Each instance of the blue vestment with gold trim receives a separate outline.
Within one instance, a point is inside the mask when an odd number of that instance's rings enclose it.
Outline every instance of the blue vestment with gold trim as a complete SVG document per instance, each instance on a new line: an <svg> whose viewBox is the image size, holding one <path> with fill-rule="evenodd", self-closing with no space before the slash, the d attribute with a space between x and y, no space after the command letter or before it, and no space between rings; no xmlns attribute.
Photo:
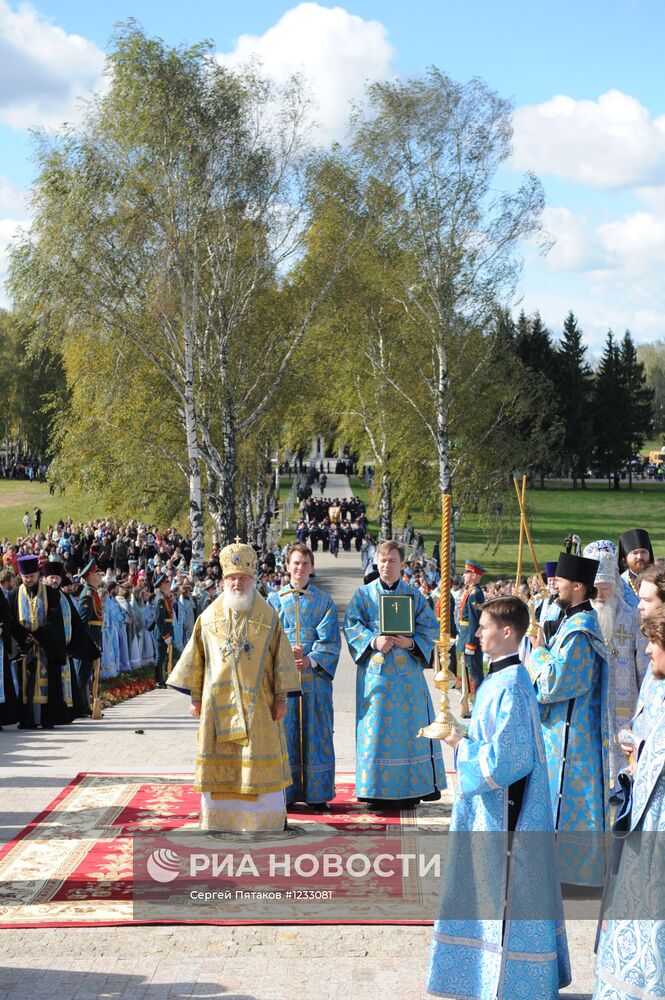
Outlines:
<svg viewBox="0 0 665 1000"><path fill-rule="evenodd" d="M335 794L335 758L333 740L333 696L332 685L341 649L341 641L335 605L329 594L309 584L305 590L296 595L289 584L268 595L268 603L278 612L282 626L291 645L301 647L306 655L315 660L315 666L301 671L301 698L289 698L286 718L284 722L293 783L286 791L287 804L299 801L322 803L332 800ZM298 601L300 631L296 636L296 596Z"/></svg>
<svg viewBox="0 0 665 1000"><path fill-rule="evenodd" d="M539 646L531 651L528 662L530 675L535 679L536 694L541 706L541 721L547 756L552 810L559 843L559 857L562 882L580 885L602 885L604 878L604 850L603 835L609 822L609 741L613 738L609 714L607 653L595 610L587 606L563 619L548 648Z"/></svg>
<svg viewBox="0 0 665 1000"><path fill-rule="evenodd" d="M458 780L443 878L439 920L435 922L426 989L435 995L457 998L507 1000L558 1000L559 992L571 979L560 886L557 879L547 764L536 697L527 671L520 662L488 675L477 693L467 738L460 740L456 754ZM519 813L512 814L513 800L520 797Z"/></svg>
<svg viewBox="0 0 665 1000"><path fill-rule="evenodd" d="M645 690L647 697L633 723L633 729L644 741L634 772L630 827L631 835L625 840L615 885L609 903L609 913L617 916L608 920L601 936L596 967L597 982L593 1000L654 1000L665 997L665 920L656 918L664 913L665 882L663 875L665 868L665 685L656 678Z"/></svg>
<svg viewBox="0 0 665 1000"><path fill-rule="evenodd" d="M357 666L356 691L356 793L358 798L393 800L425 797L446 786L440 742L418 738L418 730L433 721L435 714L423 671L430 661L439 630L435 615L420 592L400 580L394 589L385 588L379 578L357 590L348 606L343 626L346 639ZM414 601L415 647L412 651L396 647L386 654L377 654L372 647L372 640L380 635L379 602L381 594L411 595Z"/></svg>

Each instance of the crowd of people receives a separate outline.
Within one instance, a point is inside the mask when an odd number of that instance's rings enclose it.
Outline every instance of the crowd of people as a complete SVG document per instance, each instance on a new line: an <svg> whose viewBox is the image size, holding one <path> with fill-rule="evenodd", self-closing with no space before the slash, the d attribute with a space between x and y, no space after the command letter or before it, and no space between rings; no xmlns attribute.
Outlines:
<svg viewBox="0 0 665 1000"><path fill-rule="evenodd" d="M0 478L15 480L26 480L38 482L46 482L47 466L41 459L18 453L5 453L0 458Z"/></svg>
<svg viewBox="0 0 665 1000"><path fill-rule="evenodd" d="M462 575L443 591L437 563L391 539L360 551L365 576L345 610L341 631L332 597L316 586L314 541L320 520L334 530L367 524L361 502L303 497L296 544L263 552L238 541L195 565L188 538L133 521L60 522L2 547L0 610L3 661L0 723L48 728L89 712L98 660L102 676L153 663L156 682L186 693L200 726L194 788L201 793L201 826L224 833L277 832L286 823L286 808L327 813L335 796L333 683L344 637L356 666L356 797L376 814L437 802L447 784L441 741L454 749L457 783L450 831L514 836L523 831L545 834L535 858L522 842L498 840L496 862L477 871L454 838L431 949L427 988L436 995L553 998L571 981L561 889L601 887L610 873L625 890L640 872L641 897L663 881L655 850L646 859L634 838L620 860L608 864L605 839L614 822L611 806L616 799L625 833L665 829L665 563L655 559L648 530L638 528L582 546L576 536L539 577L484 583L485 569L477 559L466 558ZM657 995L665 980L664 921L641 918L642 897L629 912L611 912L599 938L595 1000ZM436 719L424 671L443 655L439 617L448 606L455 648L448 661L462 691L462 720ZM504 910L490 919L479 900L488 895L521 908L519 918ZM527 913L535 895L541 908L537 934Z"/></svg>
<svg viewBox="0 0 665 1000"><path fill-rule="evenodd" d="M464 838L452 838L442 880L443 896L434 929L427 989L441 996L556 998L571 978L561 890L600 888L609 872L605 836L611 829L610 798L631 783L637 804L627 829L662 830L665 824L665 568L655 560L646 530L625 531L618 544L603 538L589 543L581 554L565 551L532 583L497 580L483 588L484 566L467 558L462 576L443 594L435 569L425 558L405 555L398 541L385 541L376 548L374 564L347 606L340 634L334 603L315 583L315 553L301 540L286 552L287 581L264 602L256 590L253 550L238 544L222 551L223 592L205 613L168 683L192 696L192 713L202 719L195 788L201 792L201 823L207 829L223 832L279 831L291 811L327 812L335 795L333 686L343 635L356 665L356 798L378 815L438 801L447 782L440 740L454 749L457 786L450 829L452 833L496 835L483 841L491 863L475 865ZM596 1000L659 995L665 960L658 943L665 924L609 910L599 941ZM434 662L442 601L449 602L456 639L456 670L471 707L469 726L450 721L438 730L423 668ZM243 717L261 719L244 731L244 739L210 751L223 720L238 718L238 704L229 684L231 662L239 673ZM647 885L640 881L642 895L663 880L646 859ZM264 687L256 691L258 663L270 662ZM620 865L610 867L620 884L635 877ZM510 908L487 913L487 899ZM269 721L283 721L284 742ZM210 701L208 684L225 693ZM538 839L514 839L522 832L541 834ZM633 910L648 909L641 898L632 900ZM260 761L272 761L269 776Z"/></svg>
<svg viewBox="0 0 665 1000"><path fill-rule="evenodd" d="M299 505L300 517L296 526L296 541L309 544L313 552L318 551L319 543L325 553L329 551L336 557L341 547L343 551L350 552L353 545L359 553L367 532L367 521L364 504L358 497L344 498L325 497L317 498L310 496L301 498Z"/></svg>
<svg viewBox="0 0 665 1000"><path fill-rule="evenodd" d="M22 728L51 727L91 714L91 685L95 659L99 659L99 677L103 681L142 667L152 667L157 684L164 686L168 660L180 655L192 633L194 623L218 592L221 576L218 544L213 544L209 558L198 564L192 558L191 539L172 528L163 531L133 519L125 523L109 519L97 519L81 524L69 519L42 526L42 510L37 506L22 517L24 533L13 542L5 537L0 545L0 585L6 636L3 646L3 686L0 695L0 725L20 724ZM56 619L42 635L50 653L52 681L46 701L37 690L28 704L23 695L28 689L22 671L27 668L33 683L37 666L34 657L24 657L26 633L19 627L17 639L9 626L13 606L21 622L28 621L18 602L20 596L31 602L31 616ZM282 548L257 548L260 588L265 595L282 586L285 570ZM37 621L37 630L47 622ZM50 591L58 591L58 602Z"/></svg>

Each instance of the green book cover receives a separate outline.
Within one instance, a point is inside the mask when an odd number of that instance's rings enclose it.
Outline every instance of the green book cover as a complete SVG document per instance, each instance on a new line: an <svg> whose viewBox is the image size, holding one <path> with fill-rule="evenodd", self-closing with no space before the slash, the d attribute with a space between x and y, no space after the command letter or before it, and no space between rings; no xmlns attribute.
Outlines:
<svg viewBox="0 0 665 1000"><path fill-rule="evenodd" d="M414 608L412 596L401 594L381 594L379 601L379 607L380 629L382 634L413 635L414 629Z"/></svg>

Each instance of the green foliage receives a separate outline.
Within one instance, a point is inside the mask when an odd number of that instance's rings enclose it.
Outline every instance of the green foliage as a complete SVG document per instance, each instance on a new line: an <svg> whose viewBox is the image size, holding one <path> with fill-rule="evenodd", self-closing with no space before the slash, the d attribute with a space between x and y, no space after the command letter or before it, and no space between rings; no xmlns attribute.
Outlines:
<svg viewBox="0 0 665 1000"><path fill-rule="evenodd" d="M665 433L665 341L657 340L649 344L640 344L637 348L637 357L644 364L646 383L653 393L653 423L654 429L661 437L657 443L658 448L662 443L662 437Z"/></svg>
<svg viewBox="0 0 665 1000"><path fill-rule="evenodd" d="M592 372L586 360L586 347L582 341L582 332L571 310L564 323L562 340L557 348L553 369L562 409L564 429L562 448L562 469L571 474L575 485L578 478L583 480L592 455L594 446L592 401L594 392Z"/></svg>
<svg viewBox="0 0 665 1000"><path fill-rule="evenodd" d="M51 416L60 411L66 401L66 380L59 352L32 340L30 328L20 324L14 315L5 310L0 310L0 368L3 374L3 416L0 425L0 443L3 448L12 451L17 448L26 455L46 457L49 450Z"/></svg>

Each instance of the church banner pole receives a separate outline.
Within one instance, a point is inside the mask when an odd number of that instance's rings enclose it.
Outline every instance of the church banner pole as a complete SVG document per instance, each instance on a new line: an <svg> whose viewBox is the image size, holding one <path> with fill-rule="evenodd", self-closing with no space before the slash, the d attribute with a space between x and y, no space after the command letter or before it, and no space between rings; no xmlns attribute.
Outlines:
<svg viewBox="0 0 665 1000"><path fill-rule="evenodd" d="M520 511L520 526L518 556L516 572L515 587L514 589L515 595L519 595L519 587L521 582L523 558L524 536L524 523L523 510L525 501L526 483L526 475L524 475L522 481L522 485L521 502L516 478L513 480L517 494L518 504Z"/></svg>
<svg viewBox="0 0 665 1000"><path fill-rule="evenodd" d="M101 705L101 701L99 697L100 675L100 670L101 662L98 657L94 662L93 667L93 697L92 714L91 716L93 720L98 720L103 717Z"/></svg>
<svg viewBox="0 0 665 1000"><path fill-rule="evenodd" d="M454 716L449 708L448 692L453 676L447 668L447 662L451 641L450 600L451 572L452 498L450 494L442 494L442 511L440 553L439 640L435 643L434 656L434 665L435 669L434 684L441 692L441 704L435 720L427 726L419 730L418 737L433 739L444 739L455 729L465 733L465 728Z"/></svg>

